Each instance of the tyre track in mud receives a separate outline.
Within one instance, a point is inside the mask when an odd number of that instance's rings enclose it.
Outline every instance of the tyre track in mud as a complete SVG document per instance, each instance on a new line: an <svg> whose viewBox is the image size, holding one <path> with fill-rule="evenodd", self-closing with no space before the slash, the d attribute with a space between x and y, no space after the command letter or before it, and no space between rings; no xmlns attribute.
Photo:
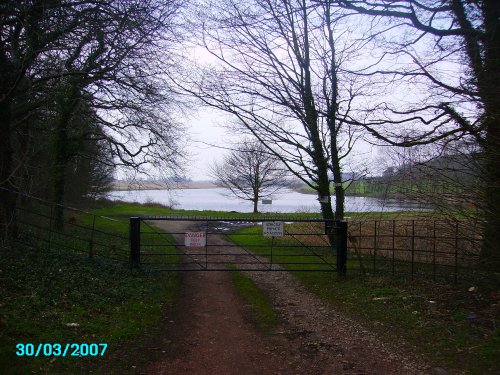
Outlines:
<svg viewBox="0 0 500 375"><path fill-rule="evenodd" d="M177 308L177 315L172 322L172 347L164 349L165 355L155 362L136 372L142 374L239 374L337 374L341 375L384 374L422 374L431 373L430 367L420 358L412 354L408 348L403 351L401 343L385 344L355 322L342 316L332 307L307 291L295 277L287 272L245 272L269 297L271 303L281 318L281 323L269 333L264 334L258 330L249 318L249 311L235 291L229 273L222 271L201 272L183 272L181 291ZM156 223L159 228L178 233L197 229L197 225L171 221ZM230 242L221 235L211 235L211 252L223 251ZM183 235L173 235L177 243L184 243ZM244 249L232 247L231 251L246 254ZM225 256L225 261L232 261Z"/></svg>

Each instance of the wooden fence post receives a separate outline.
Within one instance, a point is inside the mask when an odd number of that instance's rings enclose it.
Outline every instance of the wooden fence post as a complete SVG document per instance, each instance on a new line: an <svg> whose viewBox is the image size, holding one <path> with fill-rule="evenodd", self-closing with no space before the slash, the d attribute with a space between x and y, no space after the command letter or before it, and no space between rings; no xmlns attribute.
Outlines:
<svg viewBox="0 0 500 375"><path fill-rule="evenodd" d="M413 281L415 270L415 220L412 220L412 227L411 246L411 278Z"/></svg>
<svg viewBox="0 0 500 375"><path fill-rule="evenodd" d="M140 266L140 223L141 219L138 217L130 217L130 258L131 266Z"/></svg>
<svg viewBox="0 0 500 375"><path fill-rule="evenodd" d="M373 253L373 275L375 275L376 271L376 266L377 240L377 220L374 220L374 234Z"/></svg>
<svg viewBox="0 0 500 375"><path fill-rule="evenodd" d="M348 226L347 221L342 220L342 221L338 220L336 225L337 229L338 242L337 245L337 268L338 274L342 276L346 274L347 250L347 232Z"/></svg>
<svg viewBox="0 0 500 375"><path fill-rule="evenodd" d="M458 245L459 227L459 223L460 222L456 221L455 226L455 251L454 278L454 284L457 285L458 281Z"/></svg>

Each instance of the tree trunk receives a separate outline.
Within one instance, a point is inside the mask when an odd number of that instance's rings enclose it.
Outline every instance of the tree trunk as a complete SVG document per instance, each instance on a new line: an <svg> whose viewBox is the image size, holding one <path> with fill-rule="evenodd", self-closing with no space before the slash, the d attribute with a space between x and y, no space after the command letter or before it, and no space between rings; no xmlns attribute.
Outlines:
<svg viewBox="0 0 500 375"><path fill-rule="evenodd" d="M75 85L71 85L69 90L63 91L63 95L66 94L68 96L59 98L60 102L58 106L55 122L54 155L52 170L52 199L55 204L54 211L54 227L59 230L63 229L64 223L64 211L66 184L66 169L72 153L68 146L69 136L68 129L72 114L76 104L76 98L78 90L76 89Z"/></svg>
<svg viewBox="0 0 500 375"><path fill-rule="evenodd" d="M483 235L483 244L481 254L483 265L488 269L498 270L500 266L499 246L500 242L500 98L498 91L500 84L500 26L498 22L500 15L500 3L496 0L486 0L483 5L485 30L485 43L484 72L479 78L480 93L484 104L484 123L487 133L487 137L484 151L485 155L485 202L485 214L486 224Z"/></svg>
<svg viewBox="0 0 500 375"><path fill-rule="evenodd" d="M258 163L255 167L255 171L254 175L253 186L254 197L253 202L254 203L253 208L253 212L254 214L258 213L258 202L260 194L260 182L261 184L260 177L260 166Z"/></svg>
<svg viewBox="0 0 500 375"><path fill-rule="evenodd" d="M17 236L17 231L15 211L16 205L16 197L14 191L14 187L12 184L12 172L13 168L12 164L13 151L11 143L11 131L10 127L11 113L10 101L6 100L0 102L0 242L13 237Z"/></svg>
<svg viewBox="0 0 500 375"><path fill-rule="evenodd" d="M491 129L488 133L488 140L485 152L486 156L485 197L486 201L485 208L486 209L485 216L486 222L483 237L483 244L481 254L482 263L485 268L496 270L500 269L500 258L499 254L500 234L500 139L500 130L497 121L492 121L494 129Z"/></svg>
<svg viewBox="0 0 500 375"><path fill-rule="evenodd" d="M63 206L65 202L66 169L67 161L67 154L66 147L68 139L67 130L67 124L63 118L56 122L56 128L54 144L54 158L52 176L52 184L53 192L52 199L55 205L54 208L54 227L59 230L63 229L64 223L64 213Z"/></svg>
<svg viewBox="0 0 500 375"><path fill-rule="evenodd" d="M331 205L331 199L328 172L328 165L323 148L323 144L321 138L318 126L318 113L314 99L312 87L310 64L310 48L309 41L308 18L306 3L302 1L302 18L304 23L303 27L304 35L303 34L304 42L304 55L302 65L304 75L303 92L302 100L304 105L305 123L308 130L313 149L312 157L314 165L316 168L317 182L318 186L317 190L323 219L332 220L334 217Z"/></svg>
<svg viewBox="0 0 500 375"><path fill-rule="evenodd" d="M254 214L258 213L258 198L256 197L253 201L253 212Z"/></svg>
<svg viewBox="0 0 500 375"><path fill-rule="evenodd" d="M328 31L328 41L330 49L330 62L328 79L331 86L331 96L328 101L327 122L330 133L330 148L334 187L335 191L335 220L342 220L344 217L344 207L345 193L342 184L342 177L339 153L337 139L339 130L337 127L336 119L338 108L338 90L337 67L335 41L333 30L334 27L332 22L330 4L325 5L325 19Z"/></svg>
<svg viewBox="0 0 500 375"><path fill-rule="evenodd" d="M338 220L342 220L344 219L345 209L345 191L342 185L342 183L335 183L335 219Z"/></svg>
<svg viewBox="0 0 500 375"><path fill-rule="evenodd" d="M332 162L333 178L335 193L335 220L344 220L345 200L345 191L343 186L342 175L342 171L339 158L337 144L336 135L332 136L331 146Z"/></svg>
<svg viewBox="0 0 500 375"><path fill-rule="evenodd" d="M331 202L330 185L328 177L328 170L326 169L323 173L319 173L318 183L318 187L317 191L321 209L322 217L324 220L330 222L327 224L333 224L332 222L334 219L334 214L332 208ZM338 244L336 233L334 230L332 232L328 232L327 235L330 245L335 248Z"/></svg>
<svg viewBox="0 0 500 375"><path fill-rule="evenodd" d="M500 269L499 243L500 245L500 115L498 111L500 108L500 97L491 96L492 100L487 103L492 105L486 109L486 118L487 138L484 151L485 165L483 178L485 192L484 196L485 202L485 226L483 234L483 243L481 251L481 261L484 267L489 269L496 270Z"/></svg>

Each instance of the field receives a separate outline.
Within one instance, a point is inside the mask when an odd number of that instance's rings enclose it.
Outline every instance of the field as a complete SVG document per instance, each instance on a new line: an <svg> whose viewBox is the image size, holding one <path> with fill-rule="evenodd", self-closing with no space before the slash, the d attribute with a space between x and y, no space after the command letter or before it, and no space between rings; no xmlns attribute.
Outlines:
<svg viewBox="0 0 500 375"><path fill-rule="evenodd" d="M79 211L66 212L67 222L63 231L50 233L41 229L45 224L39 215L36 222L37 227L26 227L29 232L23 231L18 242L0 252L0 359L0 373L5 374L50 373L68 373L85 372L95 369L108 373L121 373L131 365L132 357L135 364L149 360L151 355L146 351L136 354L137 343L131 344L161 322L166 310L171 310L177 294L178 274L150 274L137 270L130 270L128 262L128 219L116 217L110 219ZM108 348L103 356L83 358L59 357L16 357L17 343L62 343L83 343L108 343ZM99 214L112 216L121 211L111 207L99 210ZM93 244L92 257L89 257L89 240ZM133 356L128 355L130 349L134 351ZM30 220L26 215L21 220ZM153 328L153 335L157 334Z"/></svg>
<svg viewBox="0 0 500 375"><path fill-rule="evenodd" d="M408 342L425 357L446 368L451 368L473 374L497 374L500 343L500 331L497 326L500 302L498 274L491 274L489 279L481 278L481 284L463 284L455 286L433 282L431 278L415 279L380 272L376 275L350 271L360 269L359 259L351 255L347 265L347 278L322 272L294 272L295 265L291 264L286 266L308 289L328 302L338 310L354 319L389 342L400 340ZM254 236L260 228L247 228L239 231L238 235L231 236L232 240L241 245L250 249L257 245L263 246L265 242L270 246L270 239ZM276 242L286 245L287 238L276 238ZM297 262L297 256L289 259Z"/></svg>
<svg viewBox="0 0 500 375"><path fill-rule="evenodd" d="M179 281L177 273L149 273L142 269L130 269L128 262L128 217L135 215L180 215L241 218L242 214L214 212L175 211L159 206L146 206L118 203L106 203L100 208L95 208L88 212L74 210L65 214L65 230L53 230L38 218L36 226L25 226L18 243L0 254L1 303L0 308L0 369L2 373L59 373L96 371L121 374L126 369L154 360L157 353L147 349L167 338L161 321L171 314L177 297ZM350 252L347 277L338 277L335 273L317 272L294 272L295 276L313 293L329 303L333 309L353 319L388 342L406 341L426 358L442 367L461 370L471 374L497 374L500 342L500 333L497 327L500 302L498 274L491 273L480 278L459 278L457 284L434 281L431 274L421 278L421 271L432 271L434 255L438 261L448 245L452 249L456 239L435 246L439 251L421 255L414 251L415 269L414 279L408 272L391 272L391 268L409 271L408 261L412 256L395 249L408 245L405 235L415 232L432 236L436 227L436 237L453 237L455 227L444 234L444 228L430 221L420 227L407 217L406 225L399 227L388 214L385 222L363 221L351 213ZM83 341L90 343L109 343L108 353L101 358L19 358L15 356L15 344L20 343L62 343ZM256 319L266 327L275 324L273 314L262 295L249 280L235 272L233 281L242 297L255 308ZM237 244L250 248L260 246L269 247L271 239L260 236L261 227L244 228L230 237ZM287 246L287 239L277 239L274 244L284 246L274 253L292 273L296 262L309 260ZM299 234L310 229L304 226L292 228L299 240L314 246L316 241L325 244L325 236L312 237ZM417 238L413 245L415 250L423 251L435 244ZM452 277L455 258L443 258L447 270ZM394 250L388 236L394 232L402 238L396 236ZM46 210L30 210L40 215L50 216ZM335 259L333 252L328 259L334 265ZM277 219L291 219L290 214ZM34 222L24 215L23 220Z"/></svg>

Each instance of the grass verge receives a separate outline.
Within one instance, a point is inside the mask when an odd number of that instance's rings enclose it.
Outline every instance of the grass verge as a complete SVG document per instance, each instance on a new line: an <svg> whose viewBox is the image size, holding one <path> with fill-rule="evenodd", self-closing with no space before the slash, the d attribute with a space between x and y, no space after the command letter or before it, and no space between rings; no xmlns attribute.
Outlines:
<svg viewBox="0 0 500 375"><path fill-rule="evenodd" d="M0 351L0 374L52 373L85 373L92 369L98 373L121 373L132 364L136 365L149 353L132 350L133 356L126 355L127 347L134 346L148 327L158 325L164 315L165 310L173 306L178 288L178 279L175 274L157 273L147 273L140 270L131 270L126 262L114 261L96 255L91 261L86 254L69 251L53 243L50 250L15 244L0 250ZM17 343L32 343L36 346L40 343L60 343L63 347L67 343L108 343L108 348L104 355L92 357L16 356ZM128 219L101 222L99 229L119 235L128 233ZM128 243L109 236L107 244L102 244L102 252L109 248L126 255ZM61 246L72 239L67 236L72 229L69 225L65 232L67 239L59 238ZM89 216L75 218L77 224L85 225ZM112 207L100 212L106 215L116 215Z"/></svg>
<svg viewBox="0 0 500 375"><path fill-rule="evenodd" d="M228 268L233 268L231 275L232 281L239 296L240 295L250 310L252 320L261 331L268 332L280 322L277 313L273 308L264 292L259 288L255 284L251 279L229 265Z"/></svg>
<svg viewBox="0 0 500 375"><path fill-rule="evenodd" d="M130 203L118 201L99 201L99 206L91 212L100 215L104 215L109 214L109 207L113 208L113 215L124 216L136 215L149 216L180 216L210 218L239 219L259 219L263 218L290 219L298 218L307 219L321 219L321 213L300 212L294 213L270 213L230 212L203 210L205 211L192 210L172 209L166 206L159 204L146 204ZM441 216L438 212L420 211L413 211L403 212L400 211L396 212L346 212L345 216L350 219L400 219L407 218L411 219L430 216L438 218Z"/></svg>
<svg viewBox="0 0 500 375"><path fill-rule="evenodd" d="M499 315L500 296L498 292L498 280L493 280L469 290L472 285L455 287L441 285L430 282L385 276L363 276L359 274L351 274L344 278L324 272L295 272L295 276L312 292L333 305L338 309L376 333L387 342L407 342L425 357L431 365L461 370L469 374L499 374L498 358L500 354L500 331L497 326ZM260 228L246 228L229 237L236 243L250 250L255 246L270 245L270 239L260 236L248 235ZM294 265L287 266L293 273ZM280 259L286 263L286 254Z"/></svg>

